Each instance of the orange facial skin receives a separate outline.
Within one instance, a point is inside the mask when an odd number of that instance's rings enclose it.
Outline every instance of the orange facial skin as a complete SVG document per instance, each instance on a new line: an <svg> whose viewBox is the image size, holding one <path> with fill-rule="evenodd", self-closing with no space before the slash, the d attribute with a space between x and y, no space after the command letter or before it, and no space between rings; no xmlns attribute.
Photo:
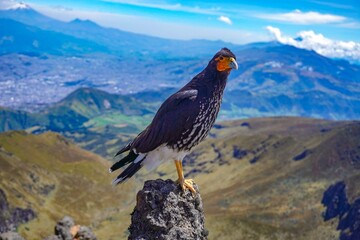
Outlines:
<svg viewBox="0 0 360 240"><path fill-rule="evenodd" d="M232 57L225 57L221 56L215 59L217 62L217 70L221 72L224 71L228 71L232 69L238 69L238 66L236 60Z"/></svg>

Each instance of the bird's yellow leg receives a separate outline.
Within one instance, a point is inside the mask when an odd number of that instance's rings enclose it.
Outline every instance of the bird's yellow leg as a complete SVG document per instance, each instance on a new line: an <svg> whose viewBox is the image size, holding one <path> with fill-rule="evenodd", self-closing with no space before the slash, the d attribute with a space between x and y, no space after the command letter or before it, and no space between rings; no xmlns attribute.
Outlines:
<svg viewBox="0 0 360 240"><path fill-rule="evenodd" d="M184 192L187 187L194 195L196 192L193 186L193 180L191 179L185 179L183 173L182 165L182 161L175 160L176 170L177 168L178 178L177 183L179 183Z"/></svg>

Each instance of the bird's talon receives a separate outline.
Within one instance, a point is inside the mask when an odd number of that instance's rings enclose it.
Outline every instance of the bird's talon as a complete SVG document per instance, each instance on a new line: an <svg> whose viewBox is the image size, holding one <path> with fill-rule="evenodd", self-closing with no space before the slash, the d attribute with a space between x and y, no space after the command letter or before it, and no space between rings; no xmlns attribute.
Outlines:
<svg viewBox="0 0 360 240"><path fill-rule="evenodd" d="M176 182L180 185L183 191L186 191L184 190L188 189L193 193L191 194L195 195L196 191L193 186L194 182L193 179L178 179Z"/></svg>

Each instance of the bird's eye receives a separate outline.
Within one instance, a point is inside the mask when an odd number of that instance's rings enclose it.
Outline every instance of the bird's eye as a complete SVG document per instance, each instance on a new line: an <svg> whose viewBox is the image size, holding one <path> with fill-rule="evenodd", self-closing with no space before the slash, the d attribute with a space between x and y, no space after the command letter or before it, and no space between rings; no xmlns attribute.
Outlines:
<svg viewBox="0 0 360 240"><path fill-rule="evenodd" d="M219 59L220 61L224 60L224 57L220 56Z"/></svg>

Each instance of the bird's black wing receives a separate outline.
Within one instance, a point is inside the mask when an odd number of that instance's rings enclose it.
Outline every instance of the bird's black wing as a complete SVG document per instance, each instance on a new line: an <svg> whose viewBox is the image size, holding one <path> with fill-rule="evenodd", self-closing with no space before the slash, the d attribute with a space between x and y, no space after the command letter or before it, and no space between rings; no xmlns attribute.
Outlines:
<svg viewBox="0 0 360 240"><path fill-rule="evenodd" d="M139 153L146 153L153 150L159 146L166 143L173 142L180 138L181 134L187 129L191 128L198 114L199 110L198 106L195 102L198 96L198 90L193 89L189 90L181 90L171 96L161 105L152 122L146 129L135 138L131 145L131 149L135 149Z"/></svg>
<svg viewBox="0 0 360 240"><path fill-rule="evenodd" d="M131 148L131 146L132 142L129 143L124 147L117 152L114 157L115 157L125 152L130 150Z"/></svg>

